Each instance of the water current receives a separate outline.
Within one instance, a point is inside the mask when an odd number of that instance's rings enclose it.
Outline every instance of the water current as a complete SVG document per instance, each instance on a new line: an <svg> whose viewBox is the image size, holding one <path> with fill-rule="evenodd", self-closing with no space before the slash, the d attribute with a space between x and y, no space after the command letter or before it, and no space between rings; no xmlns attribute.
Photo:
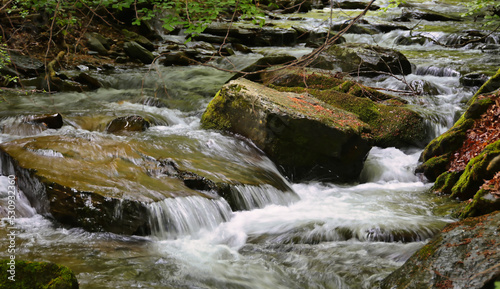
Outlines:
<svg viewBox="0 0 500 289"><path fill-rule="evenodd" d="M16 226L20 232L16 240L17 259L58 262L74 270L82 288L273 288L373 288L383 278L398 267L446 224L453 221L446 213L449 202L427 192L431 185L413 173L422 149L376 148L369 154L359 183L341 185L317 182L288 183L293 190L285 194L266 184L253 186L241 185L231 188L244 211L233 211L225 199L208 199L197 196L167 199L149 205L152 234L147 236L121 235L91 232L63 226L40 214L32 207L22 191L18 191ZM99 119L138 113L153 120L155 126L134 136L117 136L125 141L151 142L167 140L179 149L172 154L191 154L192 158L214 158L214 166L253 166L277 172L277 167L247 141L238 137L200 129L200 115L210 99L231 74L206 67L162 67L153 66L113 72L108 74L96 72L107 87L94 92L80 93L64 93L32 97L16 97L15 101L2 104L2 124L15 121L17 114L59 112L66 117L66 125L61 129L34 133L40 135L68 135L99 139L107 137L95 126ZM466 88L460 84L459 77L482 64L482 70L496 70L500 63L498 56L483 53L479 48L445 48L432 43L398 46L393 42L398 36L408 35L408 31L397 30L385 34L369 35L345 34L347 42L365 42L398 49L406 55L415 66L405 83L390 77L359 79L367 85L396 90L405 89L408 83L425 84L431 92L415 96L404 96L414 108L424 116L432 128L429 139L437 136L453 125L476 88ZM447 23L410 23L441 38L476 26L465 23L453 28ZM295 15L302 20L277 20L277 24L324 25L330 11L326 9ZM286 51L300 56L311 50L300 45L292 48L256 48L255 52ZM232 64L242 68L262 55L254 54L232 56ZM0 203L3 209L7 207L8 176L1 176L0 181ZM158 108L141 104L142 99L166 98L169 107ZM2 257L6 251L8 223L4 221L0 227L0 245ZM367 14L368 21L384 21L402 12L398 10L385 14ZM17 134L2 133L0 141L5 142L20 138Z"/></svg>

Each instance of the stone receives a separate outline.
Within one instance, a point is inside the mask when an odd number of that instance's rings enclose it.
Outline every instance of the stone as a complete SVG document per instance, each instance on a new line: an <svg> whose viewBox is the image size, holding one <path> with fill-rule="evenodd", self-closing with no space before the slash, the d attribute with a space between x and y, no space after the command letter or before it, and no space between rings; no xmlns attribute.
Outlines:
<svg viewBox="0 0 500 289"><path fill-rule="evenodd" d="M117 118L113 120L107 125L106 130L109 134L110 133L137 132L144 131L150 127L150 122L140 116L132 115L133 116L121 117Z"/></svg>
<svg viewBox="0 0 500 289"><path fill-rule="evenodd" d="M380 147L396 147L400 148L413 147L423 147L429 140L427 136L429 129L420 115L407 106L405 101L397 97L383 93L348 79L313 69L302 70L298 69L287 69L274 72L263 73L261 77L264 83L282 91L292 91L298 93L302 93L306 91L318 99L333 106L356 114L360 120L369 125L371 130L370 134L373 140L373 144Z"/></svg>
<svg viewBox="0 0 500 289"><path fill-rule="evenodd" d="M127 40L129 41L133 41L150 51L154 51L155 47L153 43L147 38L134 32L130 31L126 29L122 29L122 32Z"/></svg>
<svg viewBox="0 0 500 289"><path fill-rule="evenodd" d="M348 112L334 107L312 97L306 93L299 94L278 91L242 78L227 83L217 94L207 108L202 117L203 128L223 130L240 134L250 139L261 149L281 168L287 176L295 181L304 180L310 180L335 181L339 182L356 180L359 176L366 156L371 147L369 137L366 136L369 131L368 125L360 121L357 116Z"/></svg>
<svg viewBox="0 0 500 289"><path fill-rule="evenodd" d="M65 289L78 289L79 285L74 272L69 268L65 266L48 262L41 262L18 260L19 259L11 260L5 259L0 261L0 287L6 289L31 288ZM8 277L14 276L9 273L11 266L9 263L14 260L15 266L14 282Z"/></svg>
<svg viewBox="0 0 500 289"><path fill-rule="evenodd" d="M9 54L11 65L17 72L21 73L26 76L37 76L45 71L45 66L43 62L35 58L14 53L10 52ZM16 76L17 74L11 74L11 76Z"/></svg>
<svg viewBox="0 0 500 289"><path fill-rule="evenodd" d="M57 113L55 114L35 115L27 117L25 120L27 122L37 123L42 124L46 127L52 129L58 129L62 127L64 123L61 114Z"/></svg>
<svg viewBox="0 0 500 289"><path fill-rule="evenodd" d="M86 41L87 39L87 44L90 50L96 51L99 55L108 55L108 51L103 44L99 39L99 38L90 33L86 33L85 35Z"/></svg>
<svg viewBox="0 0 500 289"><path fill-rule="evenodd" d="M500 244L498 240L498 225L500 221L500 211L489 215L473 218L468 218L462 221L450 224L418 251L398 269L383 280L380 285L380 289L425 288L460 288L477 289L494 288L500 281Z"/></svg>
<svg viewBox="0 0 500 289"><path fill-rule="evenodd" d="M0 167L2 175L16 175L19 188L39 215L47 215L63 225L82 228L89 231L97 231L131 235L149 235L152 229L150 221L151 205L172 198L193 197L218 200L223 187L241 184L250 186L269 185L284 193L293 193L291 189L275 169L261 166L241 166L246 158L256 159L258 163L265 157L255 149L243 152L243 156L231 156L209 155L210 143L200 143L189 136L160 136L153 134L144 135L147 139L117 137L109 134L82 132L69 135L42 135L20 138L0 144ZM89 120L73 116L70 121L79 126ZM240 158L234 165L228 159L232 160Z"/></svg>
<svg viewBox="0 0 500 289"><path fill-rule="evenodd" d="M124 43L124 49L127 56L133 59L137 59L141 61L142 63L147 64L151 64L154 60L155 58L153 54L148 50L136 42L134 41L131 41Z"/></svg>
<svg viewBox="0 0 500 289"><path fill-rule="evenodd" d="M384 73L388 73L396 75L406 75L412 73L412 65L404 55L398 51L387 48L365 44L346 43L339 45L333 45L324 52L322 54L329 58L345 72L353 75L370 76L377 76Z"/></svg>

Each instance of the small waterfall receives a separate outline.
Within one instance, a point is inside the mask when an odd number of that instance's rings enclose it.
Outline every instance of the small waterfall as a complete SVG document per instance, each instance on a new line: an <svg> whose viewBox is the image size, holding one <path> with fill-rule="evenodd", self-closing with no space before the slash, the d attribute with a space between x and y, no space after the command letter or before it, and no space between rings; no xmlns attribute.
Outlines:
<svg viewBox="0 0 500 289"><path fill-rule="evenodd" d="M212 230L217 227L220 223L230 220L232 213L230 206L224 199L211 199L195 196L186 197L168 198L161 201L149 204L149 219L152 235L164 239L170 239L186 235L196 235L202 229Z"/></svg>
<svg viewBox="0 0 500 289"><path fill-rule="evenodd" d="M419 75L429 75L441 77L459 77L460 75L461 74L457 71L451 68L447 67L427 66L418 66L415 70L414 74Z"/></svg>
<svg viewBox="0 0 500 289"><path fill-rule="evenodd" d="M361 179L365 182L375 182L377 183L394 181L405 182L414 182L419 180L414 173L417 163L419 157L421 152L417 151L410 154L406 154L400 150L393 148L381 148L375 147L370 151L361 175Z"/></svg>
<svg viewBox="0 0 500 289"><path fill-rule="evenodd" d="M284 192L270 185L263 184L258 186L242 185L231 186L229 196L224 196L229 200L234 210L249 210L261 208L271 204L278 205L289 205L299 199L295 192L289 191Z"/></svg>
<svg viewBox="0 0 500 289"><path fill-rule="evenodd" d="M14 175L10 175L8 176L0 176L0 218L4 218L15 217L15 218L30 217L34 216L36 214L36 210L31 205L29 201L23 191L19 190L17 185L17 181Z"/></svg>

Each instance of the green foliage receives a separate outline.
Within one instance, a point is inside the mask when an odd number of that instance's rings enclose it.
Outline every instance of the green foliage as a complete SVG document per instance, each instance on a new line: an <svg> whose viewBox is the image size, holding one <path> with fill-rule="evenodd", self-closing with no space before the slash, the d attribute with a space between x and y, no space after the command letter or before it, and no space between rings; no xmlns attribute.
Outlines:
<svg viewBox="0 0 500 289"><path fill-rule="evenodd" d="M230 13L237 12L243 17L256 19L262 26L264 20L262 12L257 8L257 4L252 0L224 0L220 1L216 0L77 0L73 1L51 0L14 0L8 10L8 13L14 12L19 13L22 17L26 17L31 13L36 13L40 11L44 11L55 18L55 23L61 27L66 27L79 24L74 14L86 10L90 10L98 14L99 8L104 8L119 11L126 9L135 9L137 17L132 22L133 25L140 25L142 21L146 21L155 18L159 15L163 15L164 27L168 30L174 30L176 27L181 26L186 29L186 34L198 34L202 32L208 24L214 21L224 12Z"/></svg>
<svg viewBox="0 0 500 289"><path fill-rule="evenodd" d="M380 9L380 12L386 12L390 9L399 7L399 5L404 4L406 4L407 1L405 0L395 0L390 2L389 1L389 5Z"/></svg>
<svg viewBox="0 0 500 289"><path fill-rule="evenodd" d="M465 2L464 4L469 10L461 15L463 16L484 15L485 19L488 19L490 23L496 20L498 20L500 12L500 1L496 0L474 0L476 1Z"/></svg>

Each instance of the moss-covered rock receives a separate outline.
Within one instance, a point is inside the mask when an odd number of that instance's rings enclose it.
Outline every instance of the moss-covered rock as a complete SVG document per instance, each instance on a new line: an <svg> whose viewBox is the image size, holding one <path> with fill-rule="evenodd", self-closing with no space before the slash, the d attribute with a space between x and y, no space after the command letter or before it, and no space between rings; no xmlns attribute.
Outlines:
<svg viewBox="0 0 500 289"><path fill-rule="evenodd" d="M500 281L500 244L498 240L498 225L500 221L500 211L492 214L474 218L468 218L460 222L450 224L446 227L426 245L412 256L405 264L382 281L380 287L384 289L415 288L467 288L471 289L492 288L494 283Z"/></svg>
<svg viewBox="0 0 500 289"><path fill-rule="evenodd" d="M489 98L484 98L474 97L470 102L468 108L461 117L454 125L453 127L443 134L430 142L425 148L420 158L422 164L415 170L419 173L423 173L430 181L435 181L437 177L448 169L442 162L443 158L449 157L451 154L461 148L466 138L466 132L473 127L475 120L479 118L490 106L494 102Z"/></svg>
<svg viewBox="0 0 500 289"><path fill-rule="evenodd" d="M337 181L351 181L357 179L362 168L364 160L371 146L368 125L360 120L356 115L334 107L312 97L306 93L300 94L289 92L281 92L245 79L237 79L226 84L211 102L202 117L202 123L205 128L224 130L240 134L250 139L284 170L287 175L295 180L314 179Z"/></svg>
<svg viewBox="0 0 500 289"><path fill-rule="evenodd" d="M52 263L44 262L38 262L4 259L6 260L0 260L0 287L6 289L23 289L27 288L34 289L78 289L79 285L74 273L68 267Z"/></svg>
<svg viewBox="0 0 500 289"><path fill-rule="evenodd" d="M335 77L335 75L310 69L304 70L292 70L288 69L277 72L263 73L262 78L265 83L278 90L299 93L308 93L320 100L333 106L357 115L359 119L370 126L372 137L376 146L385 147L404 147L425 146L427 138L427 128L422 117L405 105L405 101L395 97L365 86L353 81Z"/></svg>

